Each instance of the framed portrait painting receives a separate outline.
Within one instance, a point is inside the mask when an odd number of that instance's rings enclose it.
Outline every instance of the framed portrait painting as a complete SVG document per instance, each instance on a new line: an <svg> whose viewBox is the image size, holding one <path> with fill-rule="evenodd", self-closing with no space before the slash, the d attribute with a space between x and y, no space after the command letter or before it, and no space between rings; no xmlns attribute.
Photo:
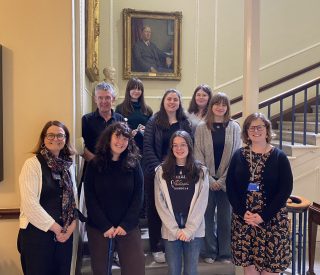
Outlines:
<svg viewBox="0 0 320 275"><path fill-rule="evenodd" d="M125 79L132 77L138 77L144 79L177 80L181 80L181 36L182 12L162 12L140 11L132 9L123 9L123 23L124 51L123 55L124 65L123 75Z"/></svg>

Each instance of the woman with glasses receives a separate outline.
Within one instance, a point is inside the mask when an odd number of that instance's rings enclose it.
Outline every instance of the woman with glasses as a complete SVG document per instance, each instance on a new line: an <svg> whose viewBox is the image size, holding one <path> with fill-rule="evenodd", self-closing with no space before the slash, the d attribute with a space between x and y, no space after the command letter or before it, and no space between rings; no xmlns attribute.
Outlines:
<svg viewBox="0 0 320 275"><path fill-rule="evenodd" d="M114 247L118 251L122 275L145 275L144 257L139 227L138 229L139 215L142 206L143 190L143 176L139 161L139 156L138 149L133 140L131 130L125 122L116 122L107 127L102 133L97 143L95 156L89 163L86 172L84 184L85 198L88 215L87 230L89 247L91 258L91 265L94 275L111 274L108 269L112 263L111 254Z"/></svg>
<svg viewBox="0 0 320 275"><path fill-rule="evenodd" d="M238 123L231 119L230 103L226 94L222 93L216 93L211 99L205 121L199 124L196 129L195 136L195 155L196 159L202 162L209 170L209 195L208 204L205 215L206 232L204 242L204 246L201 255L205 262L211 264L217 259L227 263L231 261L231 245L230 241L231 237L231 207L226 194L226 186L225 181L231 158L233 154L241 145L240 127Z"/></svg>
<svg viewBox="0 0 320 275"><path fill-rule="evenodd" d="M72 167L72 160L71 155L75 152L70 144L70 135L68 130L65 125L58 121L49 121L43 128L40 135L39 140L34 152L35 156L27 159L23 166L19 179L21 201L20 216L20 228L18 238L18 249L21 255L21 263L24 274L70 275L73 239L72 235L76 227L76 220L77 216L76 205L76 197L77 199L74 177Z"/></svg>
<svg viewBox="0 0 320 275"><path fill-rule="evenodd" d="M176 131L172 136L169 144L170 148L167 156L163 164L158 167L156 171L155 182L155 199L156 207L162 222L162 237L164 241L166 255L169 271L168 275L181 275L182 267L183 262L183 274L187 274L194 275L198 274L197 268L200 249L205 232L204 215L207 205L209 185L208 184L208 173L206 168L199 162L194 160L193 151L193 144L191 136L186 131Z"/></svg>
<svg viewBox="0 0 320 275"><path fill-rule="evenodd" d="M189 106L187 115L190 122L191 122L192 126L193 133L194 133L197 126L200 122L204 120L208 110L208 106L212 96L212 92L211 88L207 85L206 84L202 84L198 86L197 86L194 92Z"/></svg>
<svg viewBox="0 0 320 275"><path fill-rule="evenodd" d="M272 137L271 123L262 113L253 113L246 118L243 124L242 139L246 146L236 151L232 159L227 176L227 193L233 209L232 220L232 251L234 263L239 266L243 266L245 274L255 275L262 274L266 275L283 272L289 266L291 259L291 251L289 237L289 224L286 207L286 202L291 193L293 184L293 179L289 161L286 155L279 149L274 147L270 144Z"/></svg>
<svg viewBox="0 0 320 275"><path fill-rule="evenodd" d="M145 185L147 197L147 213L149 232L149 236L150 248L155 262L161 263L165 262L164 248L161 239L161 222L155 206L154 195L154 184L155 168L161 164L170 150L170 139L173 133L178 130L184 130L191 134L191 129L190 122L188 121L182 106L180 93L174 89L169 89L164 94L160 106L160 110L152 117L151 117L146 126L144 136L144 147L143 151L144 167Z"/></svg>

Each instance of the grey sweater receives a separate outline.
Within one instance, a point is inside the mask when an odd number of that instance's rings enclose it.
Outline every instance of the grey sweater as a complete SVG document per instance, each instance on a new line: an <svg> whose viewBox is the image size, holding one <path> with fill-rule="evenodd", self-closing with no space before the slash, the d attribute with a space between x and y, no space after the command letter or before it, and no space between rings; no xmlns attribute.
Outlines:
<svg viewBox="0 0 320 275"><path fill-rule="evenodd" d="M217 182L222 185L222 189L225 193L226 189L226 184L225 182L229 165L231 160L232 156L237 149L241 147L241 129L239 125L236 121L230 120L226 128L225 135L225 140L224 149L219 167L217 170L215 166L214 155L214 151L211 130L207 126L205 122L200 122L196 129L195 136L195 144L194 146L195 158L205 165L209 171L209 184L216 181L214 178L218 178Z"/></svg>
<svg viewBox="0 0 320 275"><path fill-rule="evenodd" d="M195 185L195 191L191 203L186 223L185 228L181 229L185 234L188 238L193 239L196 237L204 237L205 233L205 228L204 215L207 205L209 188L208 181L208 173L207 169L203 166L203 171L204 177L200 177L199 181ZM169 241L173 241L177 240L177 234L180 229L179 228L175 218L171 201L166 181L162 178L163 171L161 165L156 168L155 183L155 205L162 222L162 226L161 230L162 238Z"/></svg>

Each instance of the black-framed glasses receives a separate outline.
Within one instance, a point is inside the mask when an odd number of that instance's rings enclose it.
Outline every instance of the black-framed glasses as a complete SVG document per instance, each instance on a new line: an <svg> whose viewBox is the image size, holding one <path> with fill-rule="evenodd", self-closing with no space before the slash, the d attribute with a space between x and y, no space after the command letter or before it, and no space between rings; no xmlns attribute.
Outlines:
<svg viewBox="0 0 320 275"><path fill-rule="evenodd" d="M266 125L262 124L264 125L251 126L248 128L249 132L253 132L257 131L260 132L264 130L265 127L266 129Z"/></svg>
<svg viewBox="0 0 320 275"><path fill-rule="evenodd" d="M50 133L48 133L44 136L49 140L55 140L53 139L57 138L57 140L61 141L65 139L66 137L66 135L61 133L56 134Z"/></svg>

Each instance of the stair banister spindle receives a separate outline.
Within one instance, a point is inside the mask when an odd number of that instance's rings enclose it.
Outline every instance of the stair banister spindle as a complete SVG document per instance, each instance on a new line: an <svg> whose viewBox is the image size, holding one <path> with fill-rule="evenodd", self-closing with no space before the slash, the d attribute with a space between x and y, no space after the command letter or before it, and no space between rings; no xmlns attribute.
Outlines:
<svg viewBox="0 0 320 275"><path fill-rule="evenodd" d="M283 139L282 141L283 123L283 99L280 99L280 127L279 132L280 136L279 139L280 137L279 142L279 148L282 149L282 143Z"/></svg>
<svg viewBox="0 0 320 275"><path fill-rule="evenodd" d="M271 104L269 104L268 107L268 118L270 121L271 115Z"/></svg>
<svg viewBox="0 0 320 275"><path fill-rule="evenodd" d="M293 94L292 97L292 115L291 119L292 121L291 126L292 124L291 140L291 144L294 145L295 141L294 140L295 124L295 94Z"/></svg>
<svg viewBox="0 0 320 275"><path fill-rule="evenodd" d="M315 126L315 134L318 134L318 129L319 131L318 126L319 120L318 116L319 112L319 83L317 83L316 86L316 111Z"/></svg>
<svg viewBox="0 0 320 275"><path fill-rule="evenodd" d="M303 144L305 145L307 144L306 140L306 136L307 132L306 134L307 118L307 102L308 104L307 99L307 89L308 88L304 89L304 115L303 132Z"/></svg>

